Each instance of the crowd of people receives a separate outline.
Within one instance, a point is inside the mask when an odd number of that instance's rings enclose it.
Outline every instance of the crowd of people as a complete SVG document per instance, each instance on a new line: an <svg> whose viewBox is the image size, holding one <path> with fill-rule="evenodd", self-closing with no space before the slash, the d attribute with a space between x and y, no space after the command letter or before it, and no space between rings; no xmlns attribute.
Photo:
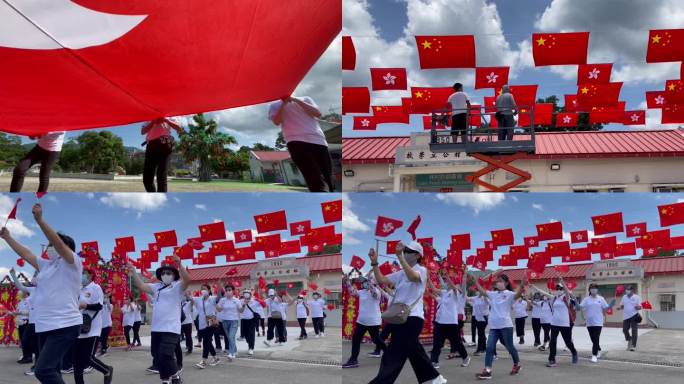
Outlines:
<svg viewBox="0 0 684 384"><path fill-rule="evenodd" d="M516 346L515 334L518 344L525 344L526 322L530 316L535 349L548 352L547 367L557 367L557 344L559 334L571 356L571 364L578 364L578 353L572 340L577 311L581 311L592 346L592 362L597 363L601 355L600 338L607 311L613 308L623 310L623 331L629 352L636 349L641 302L634 286L627 286L618 307L615 298L607 300L599 294L598 285L591 283L588 288L588 294L580 301L564 281L559 278L552 293L528 283L526 277L515 285L504 272L494 276L490 287L484 288L478 279L474 279L473 295L466 289L468 273L464 270L457 285L446 269L439 269L436 284L430 279L428 269L421 264L425 245L413 241L406 245L397 243L396 254L401 270L386 275L379 269L378 256L374 248L369 251L372 271L354 278L346 278L344 283L351 294L359 299L358 313L352 340L351 355L342 368L359 368L358 358L363 337L368 333L376 348L369 356L381 358L378 372L370 384L388 384L396 381L408 359L419 383L445 384L448 380L438 371L440 355L446 339L451 344L447 359L460 358L462 368L470 365L472 356L485 355L482 371L476 375L479 380L491 379L497 343L502 344L514 361L509 375L518 375L522 367ZM428 356L419 338L425 326L424 298L430 296L435 299L436 307L432 330L432 350ZM463 330L466 304L472 307L471 341L467 346L476 348L474 353L468 354ZM387 305L385 311L380 310L383 302Z"/></svg>
<svg viewBox="0 0 684 384"><path fill-rule="evenodd" d="M150 351L153 361L147 372L158 373L163 384L182 383L183 359L182 341L185 346L185 355L193 354L193 347L201 347L202 357L195 367L201 370L221 362L219 354L222 350L229 362L238 357L236 339L245 340L248 346L247 357L254 354L256 335L265 336L264 344L269 347L287 343L287 310L290 305L296 305L297 319L301 329L300 340L307 338L307 318L311 320L316 337L324 337L325 301L317 291L309 295L302 291L295 299L287 293L269 289L267 299L261 300L249 289L237 290L235 286L220 280L214 289L209 285L204 284L196 298L189 289L191 277L178 256L173 256L174 265L163 264L156 271L156 280L145 281L130 262L127 266L129 277L139 293L147 295L146 304L139 298L127 297L119 308L113 302L111 297L95 280L95 271L85 266L75 251L75 241L68 235L54 231L43 218L43 211L40 204L34 204L32 211L36 223L49 241L44 257L38 256L15 239L7 228L0 229L0 236L18 256L36 270L31 282L22 282L12 268L10 275L22 298L10 314L14 317L20 334L21 356L16 363L32 365L24 374L35 376L41 384L64 383L61 375L73 373L75 384L84 384L84 373L99 371L103 376L105 384L113 383L114 368L101 360L109 352L109 340L112 328L112 314L118 309L123 314L122 324L126 341L126 352L141 346L141 328L145 304L152 308L151 316L147 319L150 326ZM193 344L193 323L196 330L197 345Z"/></svg>

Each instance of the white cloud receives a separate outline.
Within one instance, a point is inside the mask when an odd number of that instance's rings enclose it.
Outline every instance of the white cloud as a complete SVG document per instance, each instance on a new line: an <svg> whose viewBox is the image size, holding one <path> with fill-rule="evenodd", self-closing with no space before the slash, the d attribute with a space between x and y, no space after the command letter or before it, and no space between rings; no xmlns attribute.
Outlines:
<svg viewBox="0 0 684 384"><path fill-rule="evenodd" d="M505 193L447 193L449 194L440 193L436 195L437 199L447 204L470 208L477 214L481 211L491 209L503 202L505 199Z"/></svg>
<svg viewBox="0 0 684 384"><path fill-rule="evenodd" d="M167 200L166 194L156 193L108 193L98 199L100 202L111 207L116 207L138 211L152 211L161 208L166 204Z"/></svg>
<svg viewBox="0 0 684 384"><path fill-rule="evenodd" d="M29 238L35 235L35 232L31 229L20 219L14 219L7 221L7 227L11 235L16 238ZM0 223L4 225L8 215L14 206L15 200L6 195L0 195ZM0 250L8 249L7 242L0 240ZM20 203L18 210L25 209L30 209L30 206Z"/></svg>
<svg viewBox="0 0 684 384"><path fill-rule="evenodd" d="M343 193L342 196L343 207L342 212L343 215L342 228L343 237L346 244L353 245L361 244L361 241L353 236L354 233L370 231L371 227L362 221L352 210L352 202L347 193Z"/></svg>
<svg viewBox="0 0 684 384"><path fill-rule="evenodd" d="M207 209L206 205L204 204L195 204L195 207L196 209L206 211Z"/></svg>
<svg viewBox="0 0 684 384"><path fill-rule="evenodd" d="M89 199L94 199L95 195L94 193L90 192L88 193L86 193L86 197Z"/></svg>
<svg viewBox="0 0 684 384"><path fill-rule="evenodd" d="M533 203L532 206L532 208L538 210L542 211L543 210L543 206L541 204Z"/></svg>
<svg viewBox="0 0 684 384"><path fill-rule="evenodd" d="M172 197L172 198L176 203L180 203L181 202L180 198L179 198L175 196Z"/></svg>

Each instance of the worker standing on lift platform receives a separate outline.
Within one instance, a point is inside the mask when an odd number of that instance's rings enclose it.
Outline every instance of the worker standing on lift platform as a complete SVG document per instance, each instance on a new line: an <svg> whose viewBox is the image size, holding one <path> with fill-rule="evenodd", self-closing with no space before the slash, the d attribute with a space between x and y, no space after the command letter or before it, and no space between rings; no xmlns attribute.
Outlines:
<svg viewBox="0 0 684 384"><path fill-rule="evenodd" d="M447 109L452 111L452 125L451 134L453 138L453 144L457 143L457 135L461 137L461 142L465 144L466 140L466 132L468 124L467 119L467 113L470 108L470 102L467 95L463 90L463 85L460 83L455 83L453 86L455 92L449 96L447 103Z"/></svg>
<svg viewBox="0 0 684 384"><path fill-rule="evenodd" d="M499 128L498 135L498 141L507 140L513 140L514 129L515 125L514 115L517 115L518 111L514 97L510 92L510 88L507 84L502 87L502 93L497 97L495 106L496 106L497 111L495 115Z"/></svg>

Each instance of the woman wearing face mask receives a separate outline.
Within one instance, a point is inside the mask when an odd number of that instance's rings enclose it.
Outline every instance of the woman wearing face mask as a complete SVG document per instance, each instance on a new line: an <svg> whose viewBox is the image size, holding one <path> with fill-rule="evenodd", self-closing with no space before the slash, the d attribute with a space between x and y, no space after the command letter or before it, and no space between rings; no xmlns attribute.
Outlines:
<svg viewBox="0 0 684 384"><path fill-rule="evenodd" d="M487 342L485 360L485 367L482 372L477 375L477 379L489 379L493 376L491 372L496 349L496 345L501 339L513 360L513 365L510 375L517 375L521 368L519 357L513 342L513 326L510 315L514 301L521 297L523 287L527 284L526 279L522 280L514 292L507 274L501 274L495 278L494 291L488 291L483 288L475 278L475 282L477 289L481 294L487 296L490 304L489 328L490 328Z"/></svg>
<svg viewBox="0 0 684 384"><path fill-rule="evenodd" d="M539 294L542 296L541 308L541 312L540 323L543 330L544 335L543 344L537 348L541 351L545 351L550 339L551 322L553 317L553 310L551 306L551 302L548 296Z"/></svg>
<svg viewBox="0 0 684 384"><path fill-rule="evenodd" d="M281 299L275 294L275 290L271 288L268 291L268 298L265 300L268 320L267 327L267 339L263 341L265 345L270 347L272 340L276 339L276 345L285 341L280 339L284 334L283 313L282 315ZM279 337L276 337L275 333L276 331Z"/></svg>
<svg viewBox="0 0 684 384"><path fill-rule="evenodd" d="M192 332L193 322L193 308L192 298L187 291L185 295L182 302L182 310L185 315L182 321L181 326L181 331L185 341L186 351L186 355L192 354L193 348Z"/></svg>
<svg viewBox="0 0 684 384"><path fill-rule="evenodd" d="M98 341L100 345L100 351L97 357L101 357L107 354L108 348L108 338L112 328L112 313L113 307L111 303L111 296L107 294L104 296L103 307L101 314L102 316L102 330Z"/></svg>
<svg viewBox="0 0 684 384"><path fill-rule="evenodd" d="M284 333L276 335L276 338L279 338L281 344L287 342L287 315L289 306L294 303L294 299L285 291L282 291L279 296L281 301L280 304L282 316L282 320L283 324L282 331Z"/></svg>
<svg viewBox="0 0 684 384"><path fill-rule="evenodd" d="M543 302L541 298L541 294L535 292L532 298L529 302L528 308L531 309L532 326L534 337L534 348L541 346L541 318L542 306Z"/></svg>
<svg viewBox="0 0 684 384"><path fill-rule="evenodd" d="M311 316L315 334L315 338L323 337L325 336L324 319L324 309L326 305L326 301L322 298L318 292L313 292L312 296L312 300L308 300L307 304L311 311Z"/></svg>
<svg viewBox="0 0 684 384"><path fill-rule="evenodd" d="M133 344L138 347L142 346L139 333L142 322L141 309L141 305L138 301L134 301L135 306L134 309L134 313L133 336Z"/></svg>
<svg viewBox="0 0 684 384"><path fill-rule="evenodd" d="M216 297L211 295L211 288L207 283L201 286L200 297L194 298L194 303L193 310L198 312L199 330L202 340L202 357L201 361L194 365L198 368L203 369L207 367L207 358L211 355L208 365L213 366L217 365L220 361L217 355L213 342L215 329L218 325L216 318Z"/></svg>
<svg viewBox="0 0 684 384"><path fill-rule="evenodd" d="M16 277L16 272L13 267L10 271L10 276L15 286L25 295L26 299L28 312L27 317L27 325L24 331L21 335L22 350L27 349L27 351L23 353L24 357L22 360L26 359L33 363L37 362L39 356L39 352L37 336L35 332L35 307L34 307L32 294L34 294L36 289L35 285L36 275L38 271L36 271L31 281L31 286L26 286ZM24 372L24 374L30 376L34 375L34 366L32 365L30 369ZM35 355L35 359L31 358Z"/></svg>
<svg viewBox="0 0 684 384"><path fill-rule="evenodd" d="M456 356L454 352L458 352L460 356L463 360L461 366L466 368L470 363L470 358L461 340L460 331L462 327L462 323L458 320L458 308L460 302L465 302L465 297L463 293L465 288L466 279L462 279L462 286L458 287L454 285L446 270L441 270L439 277L440 289L432 287L432 294L438 304L434 324L433 344L431 355L431 361L434 368L439 368L439 357L446 339L450 340L451 352L447 358L452 359Z"/></svg>
<svg viewBox="0 0 684 384"><path fill-rule="evenodd" d="M396 289L391 303L401 303L409 306L410 312L406 322L402 324L386 324L392 338L385 352L382 356L378 374L369 384L385 384L394 383L400 374L407 359L409 360L419 383L442 384L448 382L432 365L422 345L418 339L424 323L423 296L425 292L428 276L426 268L419 263L423 255L423 246L416 241L412 241L406 248L400 241L396 246L396 255L402 269L386 276L379 270L378 256L374 249L370 248L369 255L376 283Z"/></svg>
<svg viewBox="0 0 684 384"><path fill-rule="evenodd" d="M223 316L222 324L226 337L226 342L228 350L228 358L230 362L237 357L237 349L235 336L237 332L240 316L240 312L242 305L241 301L234 296L235 288L232 284L226 285L224 290L225 294L219 301L216 309L221 312Z"/></svg>
<svg viewBox="0 0 684 384"><path fill-rule="evenodd" d="M620 306L618 308L619 310L623 310L623 333L627 342L627 351L635 351L637 343L638 331L638 325L642 320L639 311L642 309L640 296L636 294L636 288L632 285L626 287L625 292L621 300Z"/></svg>
<svg viewBox="0 0 684 384"><path fill-rule="evenodd" d="M61 362L70 347L74 345L79 335L83 320L80 312L78 299L81 288L82 265L75 255L75 242L71 237L54 231L43 218L43 212L40 204L35 204L31 210L36 223L49 242L46 252L48 260L36 256L27 248L14 239L7 228L0 229L0 238L6 241L10 248L28 263L40 272L36 279L36 289L31 301L35 310L35 329L37 333L40 355L35 365L35 376L42 383L63 383L60 370Z"/></svg>
<svg viewBox="0 0 684 384"><path fill-rule="evenodd" d="M513 310L515 319L515 323L516 335L519 339L518 344L524 344L525 326L526 319L528 315L527 311L528 309L528 302L523 296L514 302L513 306Z"/></svg>
<svg viewBox="0 0 684 384"><path fill-rule="evenodd" d="M151 325L151 350L153 357L153 366L159 370L159 374L162 384L178 384L182 383L181 374L176 357L176 349L180 341L181 325L181 303L191 279L186 269L182 267L181 260L176 254L172 258L176 266L164 264L156 270L156 276L160 283L145 284L133 265L128 263L129 274L138 290L147 294L153 306Z"/></svg>
<svg viewBox="0 0 684 384"><path fill-rule="evenodd" d="M556 359L557 338L560 333L567 348L571 352L572 358L572 364L578 364L578 355L573 343L571 333L571 322L574 322L574 318L571 320L571 310L570 306L574 306L570 293L565 286L561 278L556 287L556 291L555 295L546 292L532 285L533 289L550 298L550 304L553 311L553 315L551 321L551 331L549 348L550 352L548 360L547 367L553 367L557 366Z"/></svg>
<svg viewBox="0 0 684 384"><path fill-rule="evenodd" d="M309 315L310 311L305 301L303 296L299 295L296 299L296 310L297 320L300 327L300 335L298 340L302 340L307 338L306 325L306 321Z"/></svg>
<svg viewBox="0 0 684 384"><path fill-rule="evenodd" d="M595 363L597 362L600 355L600 336L604 320L604 313L615 304L615 299L612 300L610 306L602 296L598 294L598 285L592 282L589 286L589 296L585 297L580 304L583 315L586 320L586 326L592 342L592 356L591 361Z"/></svg>
<svg viewBox="0 0 684 384"><path fill-rule="evenodd" d="M468 301L470 302L472 309L472 318L471 320L475 325L477 336L477 345L476 350L473 354L474 356L478 356L486 352L486 345L487 341L486 334L486 328L488 323L489 311L489 304L487 296L484 296L478 292L476 296L468 297Z"/></svg>
<svg viewBox="0 0 684 384"><path fill-rule="evenodd" d="M126 350L128 351L132 349L134 345L131 338L131 330L133 329L135 321L135 310L137 306L134 301L132 296L125 298L123 307L121 308L123 315L122 325L124 328L124 333L126 340L127 346Z"/></svg>
<svg viewBox="0 0 684 384"><path fill-rule="evenodd" d="M248 355L254 355L255 335L255 330L258 324L258 320L261 316L258 312L257 307L262 307L253 297L251 291L243 291L240 310L240 318L241 332L248 345Z"/></svg>

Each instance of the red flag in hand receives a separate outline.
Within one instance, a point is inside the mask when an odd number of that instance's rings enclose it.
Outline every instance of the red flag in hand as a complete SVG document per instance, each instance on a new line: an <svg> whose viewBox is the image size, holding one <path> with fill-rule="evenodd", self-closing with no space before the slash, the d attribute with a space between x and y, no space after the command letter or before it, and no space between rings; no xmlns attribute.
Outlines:
<svg viewBox="0 0 684 384"><path fill-rule="evenodd" d="M46 195L48 193L46 192L36 192L35 196L39 199Z"/></svg>
<svg viewBox="0 0 684 384"><path fill-rule="evenodd" d="M365 264L365 262L363 259L358 256L354 255L351 260L351 261L350 265L354 268L360 270L362 269Z"/></svg>
<svg viewBox="0 0 684 384"><path fill-rule="evenodd" d="M330 311L334 310L335 309L335 305L332 303L331 303L327 305L327 309Z"/></svg>
<svg viewBox="0 0 684 384"><path fill-rule="evenodd" d="M554 291L556 288L556 284L555 279L548 279L547 282L547 288L552 291Z"/></svg>
<svg viewBox="0 0 684 384"><path fill-rule="evenodd" d="M513 231L510 227L509 229L495 230L491 231L492 240L492 244L496 247L506 245L514 245L514 238Z"/></svg>
<svg viewBox="0 0 684 384"><path fill-rule="evenodd" d="M261 290L265 289L266 285L267 285L265 280L262 275L262 277L259 277L258 281L258 285Z"/></svg>
<svg viewBox="0 0 684 384"><path fill-rule="evenodd" d="M135 245L134 238L133 236L128 236L130 237L117 238L115 243L118 250L122 252L134 252L135 250Z"/></svg>
<svg viewBox="0 0 684 384"><path fill-rule="evenodd" d="M617 285L615 289L615 296L617 297L622 296L623 292L624 294L625 289L624 285Z"/></svg>
<svg viewBox="0 0 684 384"><path fill-rule="evenodd" d="M407 229L407 233L411 234L413 240L415 241L417 237L416 235L416 231L421 221L421 217L419 214L413 221Z"/></svg>
<svg viewBox="0 0 684 384"><path fill-rule="evenodd" d="M647 310L652 310L652 306L650 302L647 300L641 303L641 305L642 309Z"/></svg>
<svg viewBox="0 0 684 384"><path fill-rule="evenodd" d="M14 205L12 209L7 217L7 220L14 219L16 219L17 209L19 202L21 202L21 198L17 198Z"/></svg>
<svg viewBox="0 0 684 384"><path fill-rule="evenodd" d="M312 282L308 284L309 288L314 291L317 291L318 287L317 284L316 284Z"/></svg>
<svg viewBox="0 0 684 384"><path fill-rule="evenodd" d="M390 218L382 216L378 216L376 224L375 235L379 237L386 237L392 234L397 229L403 226L403 221Z"/></svg>

